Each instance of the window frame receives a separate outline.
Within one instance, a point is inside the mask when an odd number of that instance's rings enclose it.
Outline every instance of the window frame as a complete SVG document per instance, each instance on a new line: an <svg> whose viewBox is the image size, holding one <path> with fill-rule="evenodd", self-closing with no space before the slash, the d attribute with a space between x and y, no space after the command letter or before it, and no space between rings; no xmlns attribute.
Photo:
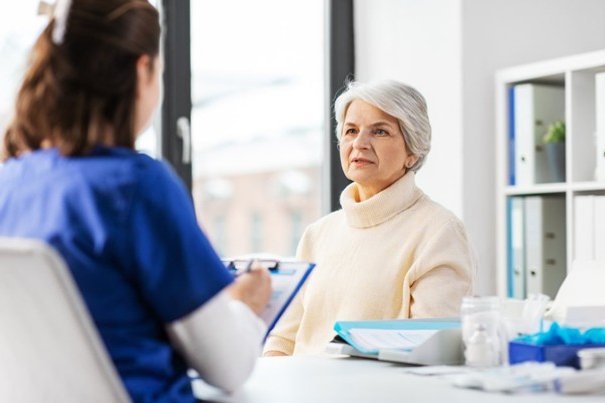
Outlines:
<svg viewBox="0 0 605 403"><path fill-rule="evenodd" d="M180 118L185 118L190 122L192 109L191 86L191 23L190 0L162 0L164 19L163 47L164 51L164 97L161 110L161 135L159 155L172 165L187 187L191 191L192 181L191 147L186 146L190 139L186 139L179 131L177 124ZM354 78L355 56L354 41L353 0L325 0L326 22L325 80L324 111L325 120L324 133L324 155L329 156L324 164L323 179L326 183L324 195L324 210L334 211L340 208L339 200L340 194L349 182L342 172L337 142L334 135L336 124L332 110L333 101L344 88L346 80Z"/></svg>
<svg viewBox="0 0 605 403"><path fill-rule="evenodd" d="M161 135L159 155L166 161L170 163L190 191L192 187L191 147L186 147L187 140L180 135L177 123L180 118L186 118L188 124L191 119L192 104L191 93L191 67L190 0L162 0L164 20L163 46L164 52L164 67L163 86L164 94L161 112Z"/></svg>
<svg viewBox="0 0 605 403"><path fill-rule="evenodd" d="M354 6L354 0L327 0L326 25L325 29L326 35L326 88L327 98L324 103L324 112L326 128L324 135L327 143L324 154L329 156L325 164L329 169L324 179L327 183L327 190L329 212L340 210L340 194L350 182L343 173L340 161L340 154L337 140L335 135L336 123L333 107L334 102L338 96L345 89L347 80L353 80L355 72Z"/></svg>

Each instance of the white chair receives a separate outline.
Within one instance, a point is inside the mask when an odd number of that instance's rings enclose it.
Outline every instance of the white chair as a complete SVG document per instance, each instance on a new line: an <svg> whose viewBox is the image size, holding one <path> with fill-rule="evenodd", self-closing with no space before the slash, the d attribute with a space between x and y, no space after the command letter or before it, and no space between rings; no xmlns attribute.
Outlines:
<svg viewBox="0 0 605 403"><path fill-rule="evenodd" d="M0 402L22 403L37 402L130 402L129 398L98 335L94 325L66 266L62 259L53 249L41 242L31 240L0 238Z"/></svg>

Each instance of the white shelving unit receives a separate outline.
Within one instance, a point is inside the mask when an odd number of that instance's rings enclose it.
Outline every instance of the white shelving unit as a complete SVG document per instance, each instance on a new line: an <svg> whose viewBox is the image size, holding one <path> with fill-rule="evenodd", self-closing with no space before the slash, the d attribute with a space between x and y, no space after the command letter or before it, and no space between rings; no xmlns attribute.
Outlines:
<svg viewBox="0 0 605 403"><path fill-rule="evenodd" d="M520 196L559 194L565 196L566 206L566 232L567 268L569 272L574 256L574 195L605 194L605 182L595 182L596 151L595 134L596 127L595 74L605 72L605 50L504 69L497 72L496 79L496 158L497 232L496 241L498 284L498 294L505 297L508 291L507 262L508 258L507 213L507 197ZM556 84L565 88L566 156L566 181L562 183L549 183L519 186L510 186L508 182L509 164L508 90L511 86L522 83L539 83Z"/></svg>

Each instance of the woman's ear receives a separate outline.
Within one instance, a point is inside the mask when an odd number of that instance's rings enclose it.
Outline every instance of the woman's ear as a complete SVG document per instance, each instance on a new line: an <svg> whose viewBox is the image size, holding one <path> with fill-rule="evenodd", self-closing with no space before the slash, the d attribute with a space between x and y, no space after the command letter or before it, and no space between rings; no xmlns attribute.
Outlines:
<svg viewBox="0 0 605 403"><path fill-rule="evenodd" d="M409 169L414 165L415 165L418 160L418 157L416 156L409 156L406 160L405 166L408 170Z"/></svg>
<svg viewBox="0 0 605 403"><path fill-rule="evenodd" d="M137 78L137 96L142 96L142 91L145 87L145 85L149 84L153 77L153 62L152 58L148 55L141 55L137 60L136 64Z"/></svg>

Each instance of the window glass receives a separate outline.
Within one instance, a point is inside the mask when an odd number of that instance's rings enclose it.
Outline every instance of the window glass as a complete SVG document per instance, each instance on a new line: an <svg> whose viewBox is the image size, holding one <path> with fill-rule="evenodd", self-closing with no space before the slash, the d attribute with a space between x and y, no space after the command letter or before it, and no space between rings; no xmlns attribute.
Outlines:
<svg viewBox="0 0 605 403"><path fill-rule="evenodd" d="M30 49L41 32L48 22L48 16L38 15L39 0L21 0L10 4L10 12L6 9L0 13L0 66L0 81L2 85L0 93L0 141L4 135L5 129L13 114L15 97L22 79ZM5 4L5 8L9 6Z"/></svg>
<svg viewBox="0 0 605 403"><path fill-rule="evenodd" d="M262 250L263 246L263 214L259 212L253 212L251 220L252 220L251 225L251 235L250 233L251 241L251 250Z"/></svg>
<svg viewBox="0 0 605 403"><path fill-rule="evenodd" d="M158 157L160 154L160 144L161 122L160 106L158 109L150 126L137 137L135 146L138 151L145 153L153 157ZM152 5L157 8L160 14L160 21L163 21L162 14L161 0L148 0ZM162 49L161 52L163 54Z"/></svg>
<svg viewBox="0 0 605 403"><path fill-rule="evenodd" d="M290 245L291 254L295 254L299 239L302 234L303 230L303 216L300 211L291 211L291 229L290 233L291 239L291 247Z"/></svg>
<svg viewBox="0 0 605 403"><path fill-rule="evenodd" d="M196 0L191 2L192 70L192 93L193 195L199 220L213 242L221 241L221 252L228 256L258 252L285 255L292 255L292 211L297 211L296 233L299 237L302 228L320 216L322 144L324 123L323 108L324 80L323 0L312 0L292 2L280 0L263 0L251 2L247 0ZM219 235L216 217L224 217L223 235Z"/></svg>
<svg viewBox="0 0 605 403"><path fill-rule="evenodd" d="M49 21L48 15L39 15L40 0L21 0L16 2L11 2L10 12L0 12L0 61L0 81L2 85L2 91L0 91L0 140L4 135L5 129L11 118L13 111L16 93L22 80L29 53L35 41ZM158 140L160 124L160 115L158 112L152 126L145 131L137 140L136 148L153 156L158 155ZM152 5L159 7L159 0L151 0Z"/></svg>
<svg viewBox="0 0 605 403"><path fill-rule="evenodd" d="M226 230L225 225L226 221L224 216L220 215L213 216L214 221L213 226L215 233L215 243L214 245L218 253L223 253L225 248L226 238Z"/></svg>

